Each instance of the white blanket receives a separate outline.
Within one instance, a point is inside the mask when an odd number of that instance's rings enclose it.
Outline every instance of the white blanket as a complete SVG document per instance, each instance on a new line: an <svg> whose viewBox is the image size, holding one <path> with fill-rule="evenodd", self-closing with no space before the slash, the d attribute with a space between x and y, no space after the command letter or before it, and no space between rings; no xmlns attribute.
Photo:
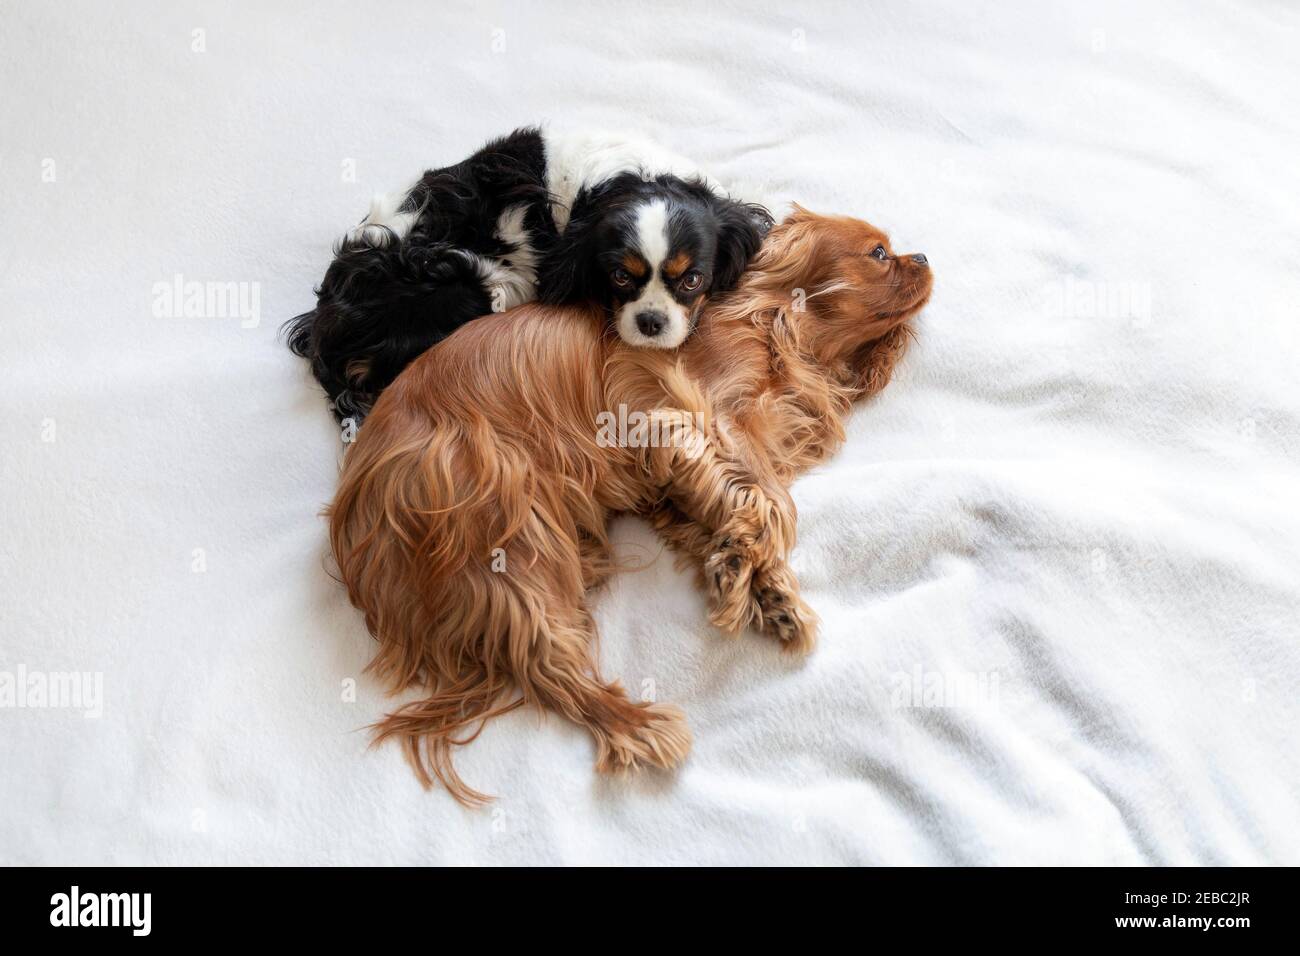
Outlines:
<svg viewBox="0 0 1300 956"><path fill-rule="evenodd" d="M113 5L87 1L10 8L0 38L0 282L0 863L1299 863L1300 395L1296 380L1300 285L1300 87L1294 49L1300 14L1285 4L898 4L554 5L413 2L398 12L349 2ZM327 568L324 521L343 446L314 382L276 337L280 322L309 307L335 237L364 215L369 198L520 124L635 128L692 157L745 198L864 216L890 230L898 248L930 255L938 287L893 386L854 414L843 453L795 485L801 532L793 563L823 623L819 650L800 666L754 633L730 640L706 625L704 601L638 520L617 523L619 550L646 563L596 596L603 673L687 711L697 743L680 773L598 778L585 731L526 710L496 721L457 760L467 782L500 798L481 812L420 788L395 746L368 750L365 728L391 704L363 671L373 644Z"/></svg>

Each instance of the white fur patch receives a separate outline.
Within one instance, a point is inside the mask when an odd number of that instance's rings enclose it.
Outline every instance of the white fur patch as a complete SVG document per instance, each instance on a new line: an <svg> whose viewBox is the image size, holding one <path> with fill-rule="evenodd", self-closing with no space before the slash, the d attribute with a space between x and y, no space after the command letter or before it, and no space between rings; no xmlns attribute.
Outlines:
<svg viewBox="0 0 1300 956"><path fill-rule="evenodd" d="M406 190L375 195L372 199L370 210L366 218L348 235L351 241L364 241L380 249L393 241L394 234L399 241L407 235L418 216L418 210L403 212L399 210L419 180L417 179Z"/></svg>
<svg viewBox="0 0 1300 956"><path fill-rule="evenodd" d="M527 207L523 204L516 204L503 211L499 217L495 232L498 239L512 247L510 252L497 259L478 257L479 271L492 302L493 312L501 312L536 298L538 256L524 223Z"/></svg>
<svg viewBox="0 0 1300 956"><path fill-rule="evenodd" d="M642 137L631 134L591 131L554 134L544 131L547 187L552 197L552 212L557 229L562 233L567 225L573 203L581 190L626 172L643 172L650 175L670 173L685 178L703 175L692 162Z"/></svg>

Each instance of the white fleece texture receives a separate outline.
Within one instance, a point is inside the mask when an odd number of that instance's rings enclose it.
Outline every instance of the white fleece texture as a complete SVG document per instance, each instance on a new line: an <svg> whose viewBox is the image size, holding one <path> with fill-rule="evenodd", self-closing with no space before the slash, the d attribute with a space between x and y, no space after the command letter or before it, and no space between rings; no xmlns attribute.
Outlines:
<svg viewBox="0 0 1300 956"><path fill-rule="evenodd" d="M13 7L0 34L0 351L0 675L101 674L102 716L67 707L0 708L0 863L847 863L1300 863L1300 703L1300 314L1300 81L1294 53L1300 10L1283 3L866 3L566 4L414 3L381 12L355 3L75 3ZM706 625L704 601L637 519L617 522L619 552L647 564L596 595L603 674L687 711L697 742L682 771L611 780L595 775L590 736L561 719L523 710L496 721L457 760L467 782L500 798L481 812L419 787L395 746L368 750L364 728L390 704L363 670L373 648L360 617L327 572L324 521L344 446L306 367L276 339L280 322L311 306L334 239L363 218L371 198L520 125L545 120L559 128L635 128L696 161L744 198L866 217L933 262L937 291L892 386L853 415L844 451L794 486L801 524L793 563L823 623L819 650L800 665L754 633L731 640ZM245 315L192 315L166 297L180 283L237 283Z"/></svg>

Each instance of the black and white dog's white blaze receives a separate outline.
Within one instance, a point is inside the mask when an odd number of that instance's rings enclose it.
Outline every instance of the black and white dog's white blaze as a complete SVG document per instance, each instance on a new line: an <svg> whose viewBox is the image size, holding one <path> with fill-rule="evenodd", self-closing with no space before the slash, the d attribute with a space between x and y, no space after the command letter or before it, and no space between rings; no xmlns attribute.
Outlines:
<svg viewBox="0 0 1300 956"><path fill-rule="evenodd" d="M289 321L289 347L309 360L339 419L361 420L380 393L412 359L468 321L539 298L552 304L591 301L607 306L616 331L632 345L675 349L689 334L704 297L732 288L773 222L764 208L729 200L704 180L688 162L644 141L602 134L558 135L527 127L493 142L456 165L427 172L407 190L374 198L367 218L340 242L318 291L316 308Z"/></svg>

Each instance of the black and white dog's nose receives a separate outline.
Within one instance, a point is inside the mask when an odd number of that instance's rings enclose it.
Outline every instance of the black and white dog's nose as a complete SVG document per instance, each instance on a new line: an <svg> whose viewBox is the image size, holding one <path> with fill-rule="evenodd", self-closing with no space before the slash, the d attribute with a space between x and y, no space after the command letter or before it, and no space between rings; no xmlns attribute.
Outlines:
<svg viewBox="0 0 1300 956"><path fill-rule="evenodd" d="M638 313L636 317L636 323L640 332L647 337L654 337L661 333L667 324L667 318L664 313L657 311L644 311Z"/></svg>

